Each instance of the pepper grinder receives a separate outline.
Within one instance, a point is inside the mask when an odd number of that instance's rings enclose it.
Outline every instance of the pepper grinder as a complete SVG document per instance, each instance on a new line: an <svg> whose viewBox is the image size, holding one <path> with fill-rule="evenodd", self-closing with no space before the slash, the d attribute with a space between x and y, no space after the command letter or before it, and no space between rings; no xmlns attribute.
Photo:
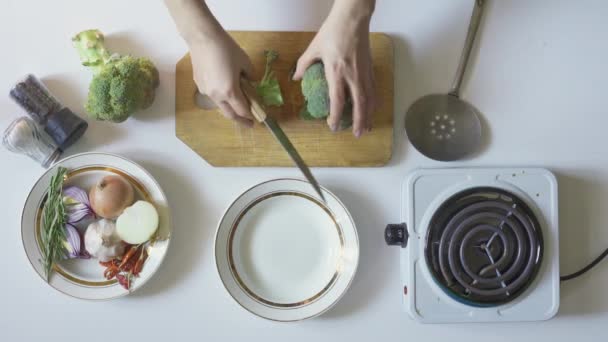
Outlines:
<svg viewBox="0 0 608 342"><path fill-rule="evenodd" d="M10 91L10 97L26 111L44 130L62 150L66 149L79 139L84 133L88 126L87 122L75 114L68 108L62 105L50 92L41 81L37 79L34 75L29 74L21 81L16 84Z"/></svg>

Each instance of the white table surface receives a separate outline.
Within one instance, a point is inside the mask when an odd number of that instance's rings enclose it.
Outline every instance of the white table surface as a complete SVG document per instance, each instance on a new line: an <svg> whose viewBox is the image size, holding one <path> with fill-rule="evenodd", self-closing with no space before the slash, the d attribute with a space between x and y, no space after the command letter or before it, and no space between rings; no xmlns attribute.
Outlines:
<svg viewBox="0 0 608 342"><path fill-rule="evenodd" d="M142 290L127 298L105 302L80 301L61 294L43 283L29 265L20 240L20 215L28 190L44 170L28 159L0 149L0 216L2 223L0 302L0 341L42 340L53 341L81 340L154 341L180 340L309 341L434 340L467 341L477 336L497 341L530 340L540 341L605 340L608 317L608 261L581 279L562 285L561 306L556 319L538 323L455 325L421 325L408 319L401 306L397 248L385 247L382 234L385 224L400 221L400 184L410 170L420 167L473 166L544 166L557 173L560 187L561 267L563 274L577 269L608 246L608 160L607 147L608 43L606 39L608 3L600 0L490 1L463 94L483 112L491 136L483 153L472 160L450 164L434 162L421 156L406 140L403 126L405 109L419 96L448 89L457 63L470 14L472 0L379 0L371 28L392 34L395 44L395 155L388 166L375 169L314 169L317 179L344 200L358 225L361 249L360 267L350 291L331 311L317 319L293 324L279 324L256 318L235 304L221 285L215 269L212 252L213 236L220 215L232 199L254 183L277 177L300 177L296 169L275 168L237 169L211 167L174 136L174 64L187 51L161 1L46 1L4 0L0 12L0 106L0 129L24 113L7 97L11 85L27 72L37 74L64 103L81 114L91 74L80 65L69 38L81 29L98 28L107 33L109 46L117 51L152 57L161 72L161 84L153 107L121 125L92 122L85 138L67 152L104 151L125 155L144 165L162 185L173 207L174 239L162 269ZM330 2L296 0L238 1L214 0L209 4L226 28L252 30L315 30L321 24Z"/></svg>

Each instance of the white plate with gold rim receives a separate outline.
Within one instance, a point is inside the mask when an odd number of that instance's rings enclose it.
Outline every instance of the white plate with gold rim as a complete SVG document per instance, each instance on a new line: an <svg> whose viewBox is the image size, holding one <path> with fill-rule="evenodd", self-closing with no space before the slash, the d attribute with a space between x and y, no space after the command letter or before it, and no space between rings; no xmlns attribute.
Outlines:
<svg viewBox="0 0 608 342"><path fill-rule="evenodd" d="M68 157L56 163L43 174L35 184L27 198L22 214L22 240L26 254L35 271L44 279L44 274L41 261L40 234L41 215L47 189L51 178L60 166L69 169L63 187L74 185L88 190L103 176L114 174L122 176L130 182L136 192L136 199L142 199L153 203L159 214L158 241L154 241L148 248L148 257L138 278L134 280L129 290L125 289L114 280L106 280L103 275L104 269L95 258L63 260L57 263L48 284L62 293L81 299L100 300L116 298L126 295L138 289L152 277L163 261L170 241L171 220L167 199L160 186L148 172L137 164L125 158L115 155L103 153L84 153Z"/></svg>
<svg viewBox="0 0 608 342"><path fill-rule="evenodd" d="M359 244L355 225L348 211L338 198L326 189L322 189L327 203L321 201L309 183L294 179L278 179L259 184L246 191L231 204L220 221L215 240L215 257L218 273L227 291L238 304L255 315L275 321L296 321L318 316L333 306L348 289L356 271L359 255Z"/></svg>

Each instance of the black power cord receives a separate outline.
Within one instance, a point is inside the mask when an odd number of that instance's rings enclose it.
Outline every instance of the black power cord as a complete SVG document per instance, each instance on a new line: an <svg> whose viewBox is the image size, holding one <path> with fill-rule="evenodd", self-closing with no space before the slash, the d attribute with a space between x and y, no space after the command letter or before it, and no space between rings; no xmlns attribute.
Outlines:
<svg viewBox="0 0 608 342"><path fill-rule="evenodd" d="M568 275L560 277L560 281L567 281L578 277L582 275L590 270L603 260L608 254L608 248L603 252L596 258L586 266L578 271Z"/></svg>

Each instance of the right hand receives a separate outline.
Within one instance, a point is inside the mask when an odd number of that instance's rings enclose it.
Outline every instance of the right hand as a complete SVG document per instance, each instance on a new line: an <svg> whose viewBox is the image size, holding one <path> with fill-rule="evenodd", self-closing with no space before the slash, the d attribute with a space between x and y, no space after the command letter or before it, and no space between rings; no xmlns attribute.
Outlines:
<svg viewBox="0 0 608 342"><path fill-rule="evenodd" d="M248 127L253 126L253 117L250 110L250 106L240 86L241 77L251 78L253 69L250 59L232 38L226 32L222 32L208 39L196 41L190 44L190 52L193 70L194 80L200 92L210 97L215 104L219 107L224 116Z"/></svg>
<svg viewBox="0 0 608 342"><path fill-rule="evenodd" d="M329 91L330 105L330 113L327 119L328 126L334 131L338 129L347 96L352 99L353 111L353 133L358 139L363 133L371 131L371 119L376 105L375 86L369 36L369 27L372 13L375 5L375 1L367 0L336 0L329 15L307 49L299 59L293 78L297 80L302 78L308 67L315 62L320 61L324 62Z"/></svg>

